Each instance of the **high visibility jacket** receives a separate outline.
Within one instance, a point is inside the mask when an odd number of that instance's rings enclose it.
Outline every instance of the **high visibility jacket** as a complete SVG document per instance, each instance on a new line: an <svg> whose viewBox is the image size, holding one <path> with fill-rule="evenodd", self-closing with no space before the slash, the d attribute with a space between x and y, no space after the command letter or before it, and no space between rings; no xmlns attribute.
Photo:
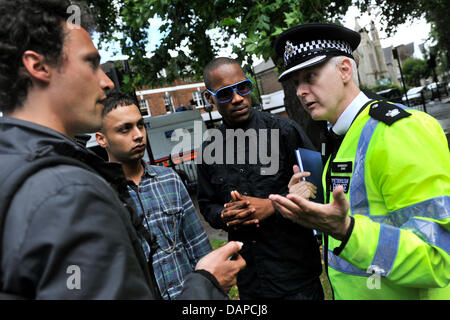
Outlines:
<svg viewBox="0 0 450 320"><path fill-rule="evenodd" d="M331 203L333 186L342 185L350 204L349 214L355 219L349 240L341 246L341 242L330 236L327 253L329 277L336 299L450 299L450 155L445 134L437 121L425 113L410 109L405 110L397 105L385 102L371 101L356 118L349 129L332 163L328 159L323 176L324 194L328 194ZM336 255L332 251L339 246L342 251ZM404 114L394 121L400 111ZM328 165L331 170L327 177Z"/></svg>

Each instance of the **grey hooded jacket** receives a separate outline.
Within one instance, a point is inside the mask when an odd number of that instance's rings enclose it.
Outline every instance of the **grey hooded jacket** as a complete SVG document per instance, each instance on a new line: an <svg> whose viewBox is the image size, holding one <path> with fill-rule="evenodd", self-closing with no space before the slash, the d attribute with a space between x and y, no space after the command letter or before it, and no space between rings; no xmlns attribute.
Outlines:
<svg viewBox="0 0 450 320"><path fill-rule="evenodd" d="M94 154L58 132L36 124L11 118L0 118L0 184L21 162L17 160L41 152L73 157L89 165L95 172L69 165L59 165L43 169L28 178L13 198L4 222L0 225L1 231L0 291L30 299L154 299L158 297L157 289L152 281L151 272L143 254L138 235L139 223L124 193L126 185L120 165L105 162ZM187 277L181 299L226 299L226 295L211 274L194 272Z"/></svg>

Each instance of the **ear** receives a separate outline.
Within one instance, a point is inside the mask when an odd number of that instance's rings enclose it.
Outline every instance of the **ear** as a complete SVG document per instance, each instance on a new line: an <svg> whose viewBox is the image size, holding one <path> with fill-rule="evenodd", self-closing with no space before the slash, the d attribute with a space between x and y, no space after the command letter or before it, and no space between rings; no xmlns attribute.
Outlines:
<svg viewBox="0 0 450 320"><path fill-rule="evenodd" d="M43 55L37 53L31 50L26 50L22 56L22 62L25 68L32 78L47 83L50 81L51 69L47 63L45 63L45 59Z"/></svg>
<svg viewBox="0 0 450 320"><path fill-rule="evenodd" d="M344 83L347 83L351 81L353 77L353 68L350 59L350 58L345 57L347 58L344 58L340 61L338 66L341 74L341 77Z"/></svg>
<svg viewBox="0 0 450 320"><path fill-rule="evenodd" d="M107 146L107 141L106 137L103 133L99 132L96 132L95 135L96 140L99 145L104 148L108 147Z"/></svg>

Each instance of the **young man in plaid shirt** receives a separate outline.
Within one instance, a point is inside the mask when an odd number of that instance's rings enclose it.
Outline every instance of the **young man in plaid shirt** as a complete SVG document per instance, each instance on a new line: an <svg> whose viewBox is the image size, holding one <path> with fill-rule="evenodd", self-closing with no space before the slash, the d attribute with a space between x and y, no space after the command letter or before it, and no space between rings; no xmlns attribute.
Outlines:
<svg viewBox="0 0 450 320"><path fill-rule="evenodd" d="M152 263L155 277L162 297L167 300L176 299L181 292L185 276L193 271L199 259L212 250L210 243L198 217L194 206L179 176L171 169L164 167L147 165L142 159L145 151L147 137L143 119L133 98L121 92L115 91L110 93L104 103L103 118L103 129L95 134L98 144L107 150L109 161L121 163L128 182L128 190L135 203L139 217L149 233L149 239L142 239L143 248L148 261Z"/></svg>

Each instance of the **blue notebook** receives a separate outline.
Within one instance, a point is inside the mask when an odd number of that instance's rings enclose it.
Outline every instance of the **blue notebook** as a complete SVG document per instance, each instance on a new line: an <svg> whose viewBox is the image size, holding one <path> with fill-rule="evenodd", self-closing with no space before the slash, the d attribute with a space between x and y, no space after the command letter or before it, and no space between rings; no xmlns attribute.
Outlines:
<svg viewBox="0 0 450 320"><path fill-rule="evenodd" d="M311 173L310 177L306 177L306 180L314 184L317 188L316 198L312 201L323 204L324 202L322 182L322 173L323 169L322 164L322 158L320 153L316 151L311 150L302 148L297 148L295 152L298 164L300 171L307 171Z"/></svg>

